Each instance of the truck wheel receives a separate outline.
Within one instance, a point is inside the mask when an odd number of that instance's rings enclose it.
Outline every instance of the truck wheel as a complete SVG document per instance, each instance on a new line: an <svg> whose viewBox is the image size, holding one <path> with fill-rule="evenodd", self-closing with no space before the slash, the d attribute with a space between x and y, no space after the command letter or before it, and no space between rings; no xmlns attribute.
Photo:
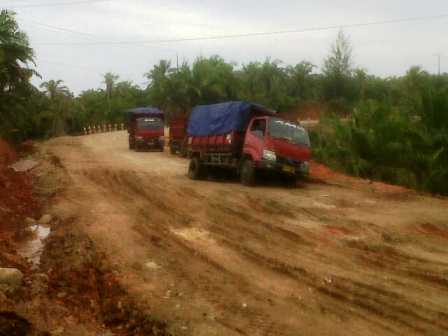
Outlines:
<svg viewBox="0 0 448 336"><path fill-rule="evenodd" d="M242 184L248 186L253 186L255 183L255 168L254 168L252 160L248 159L246 159L243 163L241 169L241 176L240 174L241 182Z"/></svg>
<svg viewBox="0 0 448 336"><path fill-rule="evenodd" d="M202 164L199 158L200 157L193 157L190 161L188 173L188 176L193 180L199 180L204 178L205 172L204 166Z"/></svg>

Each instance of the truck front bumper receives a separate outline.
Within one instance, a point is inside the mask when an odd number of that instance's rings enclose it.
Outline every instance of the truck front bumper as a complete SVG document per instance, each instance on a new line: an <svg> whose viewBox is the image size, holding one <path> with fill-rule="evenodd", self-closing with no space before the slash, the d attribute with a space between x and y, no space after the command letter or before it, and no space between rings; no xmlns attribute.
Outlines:
<svg viewBox="0 0 448 336"><path fill-rule="evenodd" d="M144 149L144 148L148 149L157 148L163 148L164 146L164 141L159 139L160 138L145 138L143 139L136 139L136 147L140 149Z"/></svg>
<svg viewBox="0 0 448 336"><path fill-rule="evenodd" d="M256 167L263 170L269 170L288 175L308 176L309 172L309 162L306 161L302 162L298 162L290 163L286 162L270 161L264 160L257 163Z"/></svg>

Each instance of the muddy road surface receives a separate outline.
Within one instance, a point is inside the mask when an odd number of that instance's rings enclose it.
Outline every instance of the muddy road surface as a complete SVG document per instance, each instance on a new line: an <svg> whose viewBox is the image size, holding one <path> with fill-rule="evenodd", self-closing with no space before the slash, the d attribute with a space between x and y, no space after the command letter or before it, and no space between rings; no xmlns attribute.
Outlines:
<svg viewBox="0 0 448 336"><path fill-rule="evenodd" d="M288 188L274 182L253 188L244 187L236 181L191 181L186 176L188 161L165 153L137 153L128 151L126 133L119 132L75 138L59 138L43 144L43 149L52 155L68 176L69 182L52 207L53 213L85 232L110 261L124 288L157 318L166 321L175 335L448 335L448 200L424 195L396 187L379 188L375 183L330 178L306 182L294 189Z"/></svg>

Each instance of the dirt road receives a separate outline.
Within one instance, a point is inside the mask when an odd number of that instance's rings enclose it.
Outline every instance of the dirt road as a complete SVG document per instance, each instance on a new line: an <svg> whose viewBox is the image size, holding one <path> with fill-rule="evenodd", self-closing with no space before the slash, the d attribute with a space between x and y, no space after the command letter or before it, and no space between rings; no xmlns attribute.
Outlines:
<svg viewBox="0 0 448 336"><path fill-rule="evenodd" d="M57 157L71 180L52 208L53 213L81 228L110 259L125 288L143 304L149 307L153 316L167 321L175 335L448 335L448 200L421 195L398 188L380 189L366 182L355 184L338 181L309 182L293 190L275 184L249 188L232 181L190 181L186 175L188 161L165 153L136 153L128 151L125 132L120 132L75 138L58 138L43 145L44 149Z"/></svg>

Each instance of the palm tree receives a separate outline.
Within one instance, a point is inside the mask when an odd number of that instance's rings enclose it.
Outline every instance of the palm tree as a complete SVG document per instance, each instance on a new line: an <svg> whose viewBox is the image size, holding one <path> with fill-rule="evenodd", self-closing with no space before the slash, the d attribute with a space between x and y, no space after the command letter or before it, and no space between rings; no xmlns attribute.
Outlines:
<svg viewBox="0 0 448 336"><path fill-rule="evenodd" d="M73 96L68 87L64 85L62 80L51 80L41 84L40 87L44 89L44 92L49 99L49 114L53 120L53 124L52 131L53 135L61 135L65 134L66 128L66 124L68 117L68 111L70 102L70 98Z"/></svg>
<svg viewBox="0 0 448 336"><path fill-rule="evenodd" d="M27 35L19 30L19 29L13 13L6 10L1 10L0 15L0 96L7 91L13 91L16 86L21 83L27 83L33 74L38 75L34 70L28 68L23 64L33 63L34 52L29 46Z"/></svg>
<svg viewBox="0 0 448 336"><path fill-rule="evenodd" d="M119 78L119 76L110 72L109 72L104 75L104 82L106 85L106 96L108 108L108 114L110 118L112 108L111 107L111 101L116 83L116 82Z"/></svg>
<svg viewBox="0 0 448 336"><path fill-rule="evenodd" d="M71 94L67 86L63 85L62 86L63 82L62 80L50 80L46 82L44 82L39 86L44 89L46 89L44 91L51 101L53 101L60 97L65 96L70 96Z"/></svg>
<svg viewBox="0 0 448 336"><path fill-rule="evenodd" d="M104 75L104 83L106 86L106 95L109 100L112 98L114 88L115 88L116 81L119 79L119 76L113 73L109 72Z"/></svg>

